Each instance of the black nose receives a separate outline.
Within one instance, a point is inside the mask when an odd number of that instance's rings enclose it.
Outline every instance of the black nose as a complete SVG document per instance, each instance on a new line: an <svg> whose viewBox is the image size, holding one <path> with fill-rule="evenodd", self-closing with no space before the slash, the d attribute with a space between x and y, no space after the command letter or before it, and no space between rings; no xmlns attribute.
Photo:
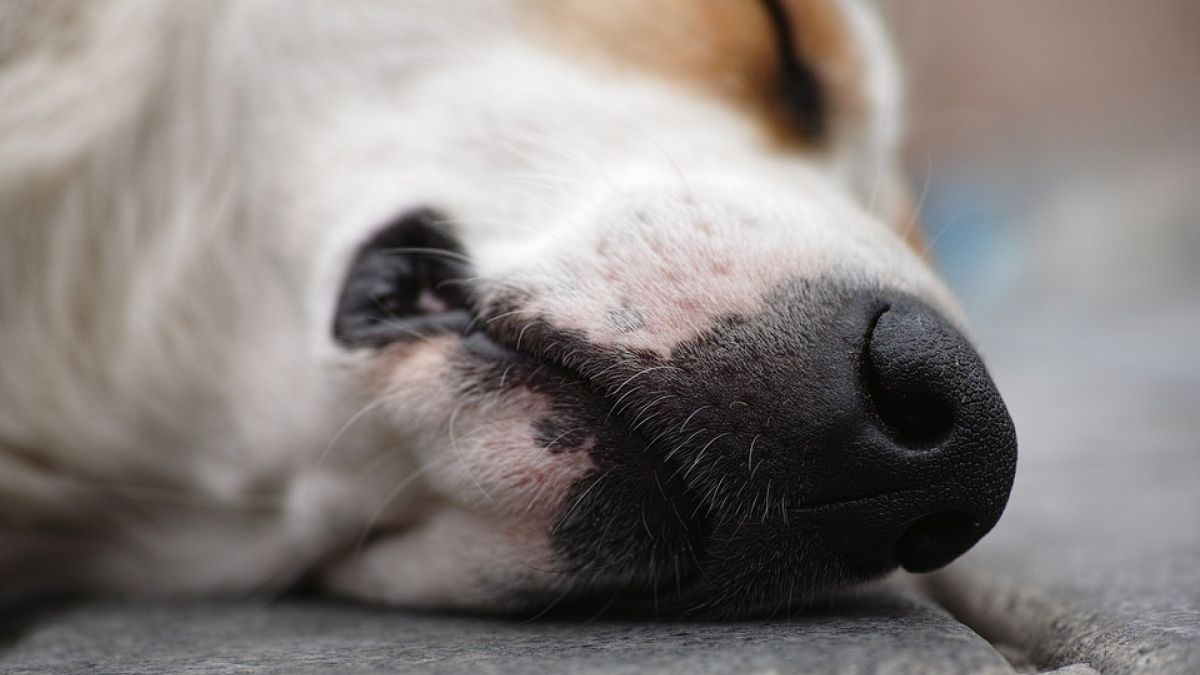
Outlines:
<svg viewBox="0 0 1200 675"><path fill-rule="evenodd" d="M672 368L642 376L647 395L676 402L660 417L675 420L654 430L661 444L710 518L706 548L712 560L758 558L813 571L815 558L847 579L867 579L899 566L914 572L939 568L968 550L997 523L1011 490L1016 466L1016 437L1009 414L981 359L966 337L941 313L920 299L895 291L799 284L780 289L757 316L726 318L705 335L672 351ZM791 547L790 563L781 558L780 547ZM761 541L749 541L751 530Z"/></svg>
<svg viewBox="0 0 1200 675"><path fill-rule="evenodd" d="M873 470L888 473L898 464L919 463L923 494L900 508L899 530L884 533L884 540L894 539L893 552L896 562L909 571L922 572L942 567L972 547L997 521L1006 503L1015 468L1016 449L1015 434L1007 410L981 360L968 341L939 314L920 302L898 300L879 315L869 333L859 377L870 421L884 433L884 441L865 452L879 454Z"/></svg>
<svg viewBox="0 0 1200 675"><path fill-rule="evenodd" d="M918 572L939 568L968 550L996 524L1007 502L1015 474L1017 447L1011 419L977 352L953 323L924 301L894 290L799 281L782 285L764 300L760 313L720 317L695 339L677 345L667 358L633 352L590 359L596 372L583 374L604 401L602 420L625 423L642 441L621 443L598 439L591 453L599 479L581 482L555 542L565 560L593 576L607 574L623 583L641 571L646 588L682 587L680 606L709 607L727 616L802 600L845 584L875 578L899 566ZM543 341L545 352L588 353L589 346L564 334Z"/></svg>

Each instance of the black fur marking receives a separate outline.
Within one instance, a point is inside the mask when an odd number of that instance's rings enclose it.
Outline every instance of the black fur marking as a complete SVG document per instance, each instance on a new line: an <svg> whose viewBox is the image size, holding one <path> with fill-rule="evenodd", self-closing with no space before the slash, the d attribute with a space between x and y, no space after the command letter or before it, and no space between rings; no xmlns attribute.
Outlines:
<svg viewBox="0 0 1200 675"><path fill-rule="evenodd" d="M697 498L685 485L680 468L663 459L663 454L618 411L613 398L597 388L585 374L563 362L578 364L560 349L612 357L610 352L599 352L581 335L562 330L541 334L536 321L527 328L518 318L495 322L481 321L484 326L502 325L498 339L477 332L464 340L457 376L464 394L486 396L521 387L545 394L553 406L549 414L535 422L536 440L551 453L587 451L598 468L572 486L566 512L554 530L556 541L587 542L586 550L560 556L561 569L574 580L574 606L591 602L615 602L614 595L638 603L663 589L681 590L695 581L709 528ZM522 304L519 297L494 300L488 314L514 317L512 307ZM620 357L626 362L647 363L649 355L626 352ZM521 354L506 345L516 345L516 335L521 335Z"/></svg>
<svg viewBox="0 0 1200 675"><path fill-rule="evenodd" d="M449 233L443 217L431 210L423 209L402 215L361 247L344 282L333 327L334 338L343 346L379 348L392 343L449 331L463 333L470 329L472 322L467 312L468 296L459 281L470 276L460 244ZM421 303L431 300L441 307L431 308Z"/></svg>

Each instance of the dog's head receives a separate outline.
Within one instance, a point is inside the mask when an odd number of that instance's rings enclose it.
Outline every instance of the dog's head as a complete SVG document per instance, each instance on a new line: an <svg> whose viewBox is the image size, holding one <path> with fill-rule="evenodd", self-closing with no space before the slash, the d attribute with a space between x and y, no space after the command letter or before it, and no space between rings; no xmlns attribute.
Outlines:
<svg viewBox="0 0 1200 675"><path fill-rule="evenodd" d="M435 606L539 606L558 599L727 614L797 605L839 586L873 578L899 566L918 572L940 567L967 550L997 522L1013 480L1016 440L1004 406L960 326L955 307L924 262L891 172L895 85L876 27L855 3L797 0L642 0L614 3L550 0L519 3L452 46L454 55L404 90L394 149L405 161L388 202L398 215L348 254L332 330L336 343L359 356L375 415L401 439L393 450L415 456L420 516L378 536L332 569L332 583L358 595Z"/></svg>
<svg viewBox="0 0 1200 675"><path fill-rule="evenodd" d="M776 610L902 567L919 572L942 566L974 545L999 519L1015 475L1015 437L1005 407L966 337L952 299L928 267L893 166L898 104L890 57L873 16L853 0L414 0L397 4L357 0L324 5L276 2L155 4L164 55L113 108L144 104L127 146L135 171L110 187L172 206L144 229L96 239L97 260L116 245L167 261L196 258L184 282L142 288L128 307L155 307L175 377L138 385L156 416L186 383L213 382L197 400L240 421L219 429L254 452L213 452L203 463L228 494L230 462L297 467L284 512L288 536L322 542L316 576L339 593L418 606L500 609L543 607L558 600L723 615ZM100 95L112 64L89 64ZM192 288L182 309L165 297Z"/></svg>

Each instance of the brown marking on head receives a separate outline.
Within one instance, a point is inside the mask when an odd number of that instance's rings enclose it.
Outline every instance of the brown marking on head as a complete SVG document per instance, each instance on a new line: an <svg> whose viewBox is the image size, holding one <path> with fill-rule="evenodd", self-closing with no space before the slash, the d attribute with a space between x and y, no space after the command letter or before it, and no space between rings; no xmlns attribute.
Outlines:
<svg viewBox="0 0 1200 675"><path fill-rule="evenodd" d="M792 59L812 72L823 91L829 136L837 136L862 123L871 111L863 87L866 66L857 40L842 9L835 0L765 0L775 2L787 24L792 41Z"/></svg>
<svg viewBox="0 0 1200 675"><path fill-rule="evenodd" d="M827 131L834 132L842 123L825 124L844 115L859 116L865 104L859 88L863 67L852 35L834 1L830 0L529 0L523 6L534 36L542 43L592 61L605 62L673 80L691 90L720 99L758 118L772 141L785 147L817 148L827 145ZM789 103L786 88L797 85L817 87L822 119L811 125ZM788 82L797 70L811 75L811 82Z"/></svg>

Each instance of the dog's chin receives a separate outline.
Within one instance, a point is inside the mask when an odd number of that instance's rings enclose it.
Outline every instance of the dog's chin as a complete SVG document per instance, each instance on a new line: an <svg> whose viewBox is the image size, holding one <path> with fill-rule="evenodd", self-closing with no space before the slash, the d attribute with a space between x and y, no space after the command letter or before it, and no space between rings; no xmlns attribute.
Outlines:
<svg viewBox="0 0 1200 675"><path fill-rule="evenodd" d="M576 487L570 513L560 524L553 541L572 590L561 602L563 611L686 619L732 619L790 614L839 595L863 583L879 579L899 566L895 557L860 542L858 530L847 531L846 523L860 522L886 512L902 494L849 500L791 511L784 517L759 518L739 512L720 513L693 506L695 499L674 497L657 504L644 493L640 504L620 485L604 487L605 479L594 477ZM617 535L611 531L624 521L626 527Z"/></svg>

